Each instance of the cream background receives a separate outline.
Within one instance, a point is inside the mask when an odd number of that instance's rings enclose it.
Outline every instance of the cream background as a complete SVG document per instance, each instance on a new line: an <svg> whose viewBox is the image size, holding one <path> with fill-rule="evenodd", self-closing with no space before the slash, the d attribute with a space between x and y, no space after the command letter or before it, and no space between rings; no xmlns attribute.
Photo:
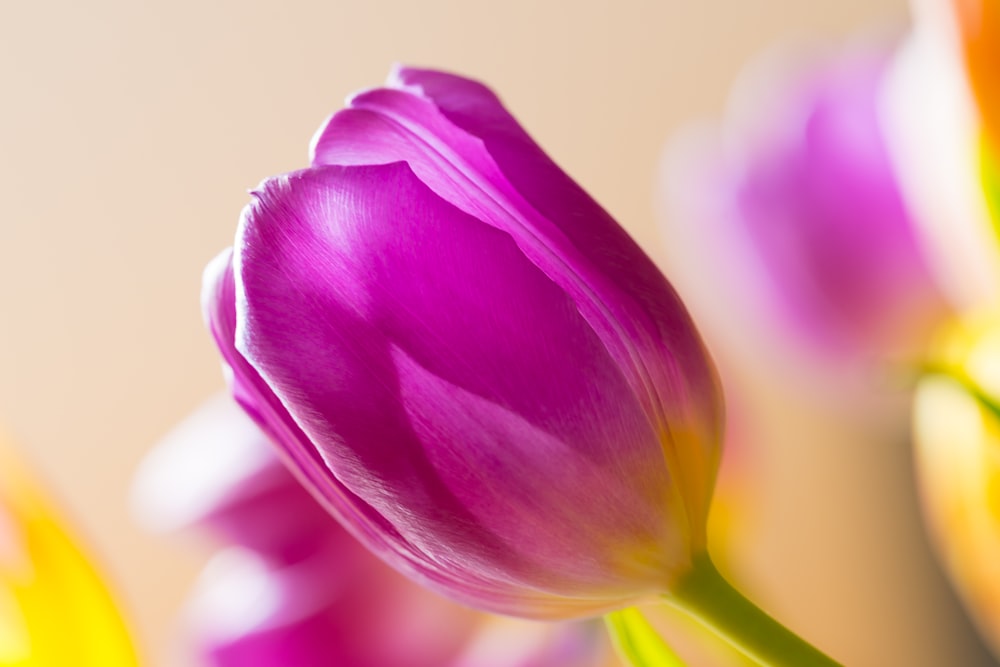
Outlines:
<svg viewBox="0 0 1000 667"><path fill-rule="evenodd" d="M166 664L174 619L200 558L190 539L171 542L144 534L133 522L126 505L130 477L143 452L202 399L222 386L217 359L199 318L200 269L230 241L248 189L267 175L303 166L310 134L350 91L379 83L394 60L451 69L487 80L543 146L629 229L654 257L662 259L654 223L654 178L663 143L682 122L720 113L728 87L745 61L778 38L837 38L869 24L897 24L906 16L903 0L548 1L309 2L0 0L0 314L0 419L40 469L101 555L130 610L150 664ZM762 460L762 518L747 547L756 587L778 616L849 665L986 665L933 573L905 492L909 473L903 451L876 447L858 427L817 424L805 409L792 423L817 437L773 436ZM762 392L760 410L777 410Z"/></svg>

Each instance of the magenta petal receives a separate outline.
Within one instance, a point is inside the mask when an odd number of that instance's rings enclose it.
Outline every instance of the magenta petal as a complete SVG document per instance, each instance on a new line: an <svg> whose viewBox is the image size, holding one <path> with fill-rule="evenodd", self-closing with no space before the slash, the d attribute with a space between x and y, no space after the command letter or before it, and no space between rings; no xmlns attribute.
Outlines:
<svg viewBox="0 0 1000 667"><path fill-rule="evenodd" d="M433 596L392 571L366 553L331 543L294 565L278 565L236 548L218 555L205 571L190 607L189 621L201 654L215 667L328 667L441 667L461 649L478 620L474 614Z"/></svg>
<svg viewBox="0 0 1000 667"><path fill-rule="evenodd" d="M164 531L183 529L204 521L208 516L244 499L265 491L288 476L266 445L266 441L258 427L250 421L229 396L220 395L207 402L168 433L147 456L138 469L133 489L136 508L142 521L154 529Z"/></svg>
<svg viewBox="0 0 1000 667"><path fill-rule="evenodd" d="M745 217L747 229L776 284L786 291L789 306L816 329L833 327L835 332L861 339L875 335L895 313L913 307L913 297L929 290L928 270L918 248L913 223L906 210L887 153L876 106L886 58L882 55L851 59L814 74L789 101L789 107L802 114L801 135L796 142L778 146L757 155L737 194L739 209Z"/></svg>
<svg viewBox="0 0 1000 667"><path fill-rule="evenodd" d="M611 355L658 434L670 467L688 472L673 483L685 501L691 526L704 524L718 452L721 409L714 371L682 303L654 265L611 217L545 155L484 85L446 73L401 69L387 88L368 91L350 99L349 108L334 115L316 136L313 146L314 164L381 164L405 160L421 181L442 198L485 223L508 233L526 257L569 296Z"/></svg>
<svg viewBox="0 0 1000 667"><path fill-rule="evenodd" d="M418 568L414 561L420 561L420 555L406 544L383 518L332 476L319 454L266 383L235 347L236 321L235 287L232 264L232 251L228 249L207 266L204 277L202 303L207 323L223 356L232 392L237 401L279 448L278 452L298 479L335 518L372 551L402 571L419 580L436 576L431 568Z"/></svg>
<svg viewBox="0 0 1000 667"><path fill-rule="evenodd" d="M243 217L236 266L240 319L236 345L261 373L329 467L328 485L342 485L367 500L406 545L422 553L422 567L462 572L483 588L463 592L482 607L509 612L512 594L518 613L544 615L557 603L546 595L575 598L574 613L607 609L661 586L673 559L684 559L689 545L663 513L680 511L655 433L624 376L570 298L527 260L509 236L452 207L429 190L404 163L374 167L320 167L267 181Z"/></svg>
<svg viewBox="0 0 1000 667"><path fill-rule="evenodd" d="M137 509L147 525L160 530L175 530L199 524L213 529L227 541L254 550L280 562L292 562L315 550L317 541L326 539L328 534L350 540L333 520L294 479L279 461L261 430L226 396L208 402L163 439L141 465L134 487Z"/></svg>
<svg viewBox="0 0 1000 667"><path fill-rule="evenodd" d="M746 298L747 284L760 283L759 290L796 338L839 361L851 357L862 360L919 349L946 311L918 239L917 225L907 208L888 154L879 106L889 50L866 48L839 53L836 58L773 77L769 86L753 89L750 119L737 117L707 156L695 156L710 165L699 174L695 160L679 167L678 199L704 220L683 220L713 228L712 249L717 256L729 249L731 256L719 262L739 296Z"/></svg>
<svg viewBox="0 0 1000 667"><path fill-rule="evenodd" d="M198 651L207 664L216 667L272 667L276 665L294 665L304 667L320 667L331 664L330 660L340 651L331 634L332 625L327 617L330 591L315 587L331 577L317 579L310 594L303 595L301 589L305 579L300 573L309 566L301 564L291 568L277 569L252 554L233 550L216 556L202 576L188 612L191 630L196 639ZM352 667L360 667L366 663L334 663Z"/></svg>
<svg viewBox="0 0 1000 667"><path fill-rule="evenodd" d="M145 460L135 484L139 502L162 528L177 528L195 522L240 545L216 555L204 572L188 609L188 623L194 649L206 663L217 667L337 665L341 667L530 667L581 667L607 664L600 623L547 624L486 617L453 604L416 585L378 561L317 504L278 461L259 428L225 396L207 402L165 437Z"/></svg>

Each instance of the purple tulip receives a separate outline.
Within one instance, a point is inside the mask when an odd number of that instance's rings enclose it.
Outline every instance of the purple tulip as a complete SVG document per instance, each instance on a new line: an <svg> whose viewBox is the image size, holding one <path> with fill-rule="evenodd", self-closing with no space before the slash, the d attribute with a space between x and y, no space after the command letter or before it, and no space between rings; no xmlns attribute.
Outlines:
<svg viewBox="0 0 1000 667"><path fill-rule="evenodd" d="M584 616L619 608L667 591L704 550L706 516L719 454L722 405L714 370L681 300L654 265L609 215L547 157L485 86L439 71L399 69L385 87L358 94L315 135L311 168L263 181L243 215L234 249L222 254L206 271L204 302L211 330L228 364L235 397L277 443L300 479L350 531L395 568L461 601L491 611L541 618Z"/></svg>
<svg viewBox="0 0 1000 667"><path fill-rule="evenodd" d="M878 109L889 57L886 49L856 49L805 67L782 62L780 70L760 67L744 81L732 116L722 131L674 155L669 185L676 225L666 230L670 244L679 253L701 257L701 264L690 269L692 284L701 280L705 260L713 263L718 291L709 297L718 301L723 293L727 303L752 301L759 320L771 306L791 337L836 358L880 356L917 349L946 310L921 246L917 226L908 209L890 159ZM684 235L698 247L680 240Z"/></svg>

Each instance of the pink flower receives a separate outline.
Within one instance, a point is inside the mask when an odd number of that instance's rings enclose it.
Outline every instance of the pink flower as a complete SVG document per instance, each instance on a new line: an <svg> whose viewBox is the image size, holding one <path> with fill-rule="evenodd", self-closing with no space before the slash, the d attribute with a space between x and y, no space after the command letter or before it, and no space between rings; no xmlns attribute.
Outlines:
<svg viewBox="0 0 1000 667"><path fill-rule="evenodd" d="M752 331L770 333L760 327L776 320L783 339L839 360L881 358L888 354L917 351L947 311L923 252L918 227L905 201L890 157L880 117L879 102L889 58L888 49L854 48L806 65L775 59L760 62L741 83L730 116L721 130L703 133L694 143L676 145L666 183L673 219L666 231L671 250L681 263L688 257L701 258L687 269L693 292L715 283L706 298L726 305L727 321L745 317ZM729 333L744 339L748 333L743 327ZM703 278L707 261L711 275Z"/></svg>
<svg viewBox="0 0 1000 667"><path fill-rule="evenodd" d="M311 168L264 181L244 212L233 251L224 252L206 271L204 301L210 327L229 366L236 398L273 438L305 484L360 540L397 569L459 600L483 609L529 617L570 617L606 612L666 591L704 549L706 516L719 454L721 399L714 370L686 310L664 277L614 220L547 157L485 86L453 75L405 68L394 72L387 86L356 95L315 135Z"/></svg>
<svg viewBox="0 0 1000 667"><path fill-rule="evenodd" d="M211 401L168 436L147 458L135 483L140 510L146 522L164 531L196 524L209 529L228 547L212 560L202 576L189 609L188 622L199 655L216 667L326 666L355 667L595 667L613 664L601 626L590 623L547 624L497 619L458 606L410 582L372 556L318 505L277 459L263 434L229 399Z"/></svg>

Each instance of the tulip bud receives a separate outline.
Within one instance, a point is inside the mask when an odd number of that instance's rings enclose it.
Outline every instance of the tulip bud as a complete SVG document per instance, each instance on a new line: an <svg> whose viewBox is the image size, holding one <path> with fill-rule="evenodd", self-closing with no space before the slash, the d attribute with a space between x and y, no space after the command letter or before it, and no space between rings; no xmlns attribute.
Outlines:
<svg viewBox="0 0 1000 667"><path fill-rule="evenodd" d="M244 212L231 260L226 253L207 270L204 302L212 331L231 368L235 394L280 444L304 481L357 536L391 564L456 598L488 610L530 617L573 617L604 612L666 591L704 549L706 515L719 454L721 399L711 363L680 299L655 267L620 227L540 150L486 87L442 72L400 69L386 87L361 93L327 121L314 140L312 168L264 181Z"/></svg>
<svg viewBox="0 0 1000 667"><path fill-rule="evenodd" d="M312 142L312 167L263 181L244 211L234 245L206 269L203 296L206 320L224 357L234 397L274 441L299 479L360 541L399 571L455 599L487 611L541 619L584 617L663 597L688 610L763 664L830 665L831 661L769 618L724 582L705 553L707 512L719 458L723 404L714 368L680 299L659 271L617 223L543 153L486 87L440 72L399 68L385 87L357 94L324 124ZM641 635L626 616L610 624L620 637ZM667 647L654 642L661 665L674 658Z"/></svg>
<svg viewBox="0 0 1000 667"><path fill-rule="evenodd" d="M994 651L1000 654L1000 571L996 568L1000 550L1000 319L995 316L977 321L969 321L951 328L937 346L933 371L918 384L914 407L914 432L917 468L926 514L942 563L982 633L992 644Z"/></svg>

